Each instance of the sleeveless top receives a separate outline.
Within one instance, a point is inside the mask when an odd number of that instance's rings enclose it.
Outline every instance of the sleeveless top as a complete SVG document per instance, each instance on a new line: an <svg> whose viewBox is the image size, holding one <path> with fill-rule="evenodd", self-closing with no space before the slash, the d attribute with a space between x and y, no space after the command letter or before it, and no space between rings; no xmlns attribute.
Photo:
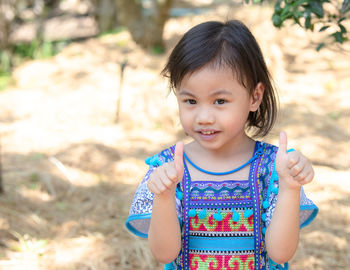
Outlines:
<svg viewBox="0 0 350 270"><path fill-rule="evenodd" d="M248 180L198 181L192 181L185 159L183 163L185 167L183 181L177 186L176 197L178 215L182 233L182 247L179 255L172 263L165 265L165 269L188 269L192 270L223 269L254 270L261 269L267 270L274 269L288 269L288 263L281 265L274 263L267 255L265 247L264 235L273 213L278 193L278 175L274 168L274 163L277 151L277 147L261 142L257 142L250 168ZM136 192L126 224L127 228L132 232L142 237L147 237L152 208L153 194L148 191L146 183L154 168L165 162L173 161L174 151L174 145L149 159L150 168ZM305 195L301 188L300 217L301 228L310 223L317 214L318 208Z"/></svg>

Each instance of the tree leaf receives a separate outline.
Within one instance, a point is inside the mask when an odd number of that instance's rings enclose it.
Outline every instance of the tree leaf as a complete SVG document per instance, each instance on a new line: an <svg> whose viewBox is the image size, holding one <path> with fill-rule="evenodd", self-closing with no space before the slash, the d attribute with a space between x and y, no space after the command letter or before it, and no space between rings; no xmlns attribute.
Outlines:
<svg viewBox="0 0 350 270"><path fill-rule="evenodd" d="M296 4L293 5L297 6L302 5L309 2L308 0L300 0L294 3Z"/></svg>
<svg viewBox="0 0 350 270"><path fill-rule="evenodd" d="M310 29L311 21L311 17L309 13L305 19L305 27L306 29Z"/></svg>
<svg viewBox="0 0 350 270"><path fill-rule="evenodd" d="M341 44L343 43L343 37L341 32L338 31L334 33L331 35L335 38L336 42L337 42Z"/></svg>
<svg viewBox="0 0 350 270"><path fill-rule="evenodd" d="M321 3L318 1L314 1L310 3L310 8L313 13L318 17L319 17L319 18L324 16L324 12L323 8L322 3Z"/></svg>
<svg viewBox="0 0 350 270"><path fill-rule="evenodd" d="M321 43L317 46L316 51L320 51L325 45L325 43Z"/></svg>
<svg viewBox="0 0 350 270"><path fill-rule="evenodd" d="M273 25L276 27L281 27L283 22L280 16L276 14L273 14L272 19Z"/></svg>
<svg viewBox="0 0 350 270"><path fill-rule="evenodd" d="M336 22L340 23L346 19L347 18L343 17L341 18Z"/></svg>
<svg viewBox="0 0 350 270"><path fill-rule="evenodd" d="M342 4L341 13L348 13L346 12L350 11L350 0L344 0Z"/></svg>
<svg viewBox="0 0 350 270"><path fill-rule="evenodd" d="M319 32L323 32L324 31L330 27L329 25L326 25L322 27L321 28L319 31Z"/></svg>
<svg viewBox="0 0 350 270"><path fill-rule="evenodd" d="M347 31L346 29L342 24L338 24L338 25L340 29L342 34L347 33Z"/></svg>
<svg viewBox="0 0 350 270"><path fill-rule="evenodd" d="M283 0L278 0L274 7L274 13L279 14L283 11L282 7L281 6L281 1Z"/></svg>

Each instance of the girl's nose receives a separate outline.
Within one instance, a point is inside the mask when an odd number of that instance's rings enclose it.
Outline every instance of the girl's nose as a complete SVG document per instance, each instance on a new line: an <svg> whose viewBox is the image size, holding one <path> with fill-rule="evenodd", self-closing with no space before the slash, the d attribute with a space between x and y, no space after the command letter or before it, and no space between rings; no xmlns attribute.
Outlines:
<svg viewBox="0 0 350 270"><path fill-rule="evenodd" d="M205 125L209 124L213 124L215 121L215 117L213 113L210 109L206 107L201 107L203 108L198 108L198 111L196 116L196 120L197 124Z"/></svg>

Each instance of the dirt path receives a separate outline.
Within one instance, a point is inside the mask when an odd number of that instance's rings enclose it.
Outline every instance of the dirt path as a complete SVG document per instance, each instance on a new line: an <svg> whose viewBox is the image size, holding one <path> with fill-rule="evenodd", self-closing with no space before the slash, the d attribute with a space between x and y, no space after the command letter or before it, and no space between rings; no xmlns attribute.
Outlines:
<svg viewBox="0 0 350 270"><path fill-rule="evenodd" d="M136 187L145 172L144 158L184 137L179 125L174 97L166 95L167 82L158 76L166 56L145 54L131 40L126 31L121 33L70 45L62 53L50 60L28 62L16 70L17 87L0 93L0 133L2 142L5 194L0 196L0 269L58 269L62 270L85 269L162 269L150 255L145 242L129 234L123 226ZM282 129L288 131L290 146L300 149L316 164L316 181L305 189L321 210L316 221L302 231L300 247L292 263L292 270L311 269L346 269L350 263L350 153L350 78L349 65L350 55L326 49L316 54L314 43L318 37L294 27L278 31L271 26L269 8L235 8L219 5L215 9L203 15L188 16L169 20L165 37L170 48L185 30L197 23L211 18L220 19L228 16L244 20L257 36L280 91L281 105L280 121L267 141L277 143L277 133ZM120 63L128 59L122 95L121 119L119 123L114 122Z"/></svg>

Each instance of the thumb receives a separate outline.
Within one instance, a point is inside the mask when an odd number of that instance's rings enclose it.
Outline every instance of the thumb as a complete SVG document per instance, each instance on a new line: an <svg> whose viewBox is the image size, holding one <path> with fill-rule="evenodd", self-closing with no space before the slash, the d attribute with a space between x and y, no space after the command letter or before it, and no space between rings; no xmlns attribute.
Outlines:
<svg viewBox="0 0 350 270"><path fill-rule="evenodd" d="M177 144L176 142L174 157L174 161L176 172L177 170L178 181L181 181L183 177L184 172L184 168L183 157L184 146L183 142L178 142Z"/></svg>
<svg viewBox="0 0 350 270"><path fill-rule="evenodd" d="M285 132L281 132L280 134L279 145L278 151L276 157L276 169L279 174L285 172L287 168L287 135Z"/></svg>
<svg viewBox="0 0 350 270"><path fill-rule="evenodd" d="M287 152L287 135L283 130L280 134L279 144L279 148L278 153L281 154L286 154Z"/></svg>

